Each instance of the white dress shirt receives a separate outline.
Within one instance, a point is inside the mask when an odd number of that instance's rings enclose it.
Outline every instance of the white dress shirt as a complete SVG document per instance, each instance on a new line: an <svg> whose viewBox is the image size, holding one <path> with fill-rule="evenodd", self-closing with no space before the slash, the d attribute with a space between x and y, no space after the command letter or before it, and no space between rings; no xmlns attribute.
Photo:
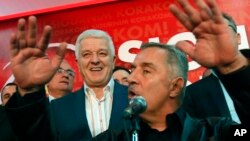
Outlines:
<svg viewBox="0 0 250 141"><path fill-rule="evenodd" d="M90 88L85 84L84 85L85 98L86 110L86 114L88 122L89 127L92 135L92 137L94 137L99 134L103 132L108 129L111 115L112 106L113 98L114 85L114 81L111 77L111 79L107 85L103 90L104 95L103 96L100 100L98 99L97 99L96 95L92 89Z"/></svg>

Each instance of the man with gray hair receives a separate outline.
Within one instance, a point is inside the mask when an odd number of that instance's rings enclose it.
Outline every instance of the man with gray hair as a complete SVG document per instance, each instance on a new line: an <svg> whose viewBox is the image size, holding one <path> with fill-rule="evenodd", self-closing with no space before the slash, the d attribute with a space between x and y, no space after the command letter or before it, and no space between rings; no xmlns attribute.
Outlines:
<svg viewBox="0 0 250 141"><path fill-rule="evenodd" d="M62 61L65 51L66 44L62 44L59 48L59 51L54 60L49 60L46 56L45 51L48 45L49 36L51 33L51 27L45 27L45 38L41 38L40 44L32 41L36 39L36 18L32 15L29 19L29 29L27 34L35 36L28 36L27 41L25 38L25 19L20 19L18 23L19 29L17 32L18 35L22 34L24 36L13 36L11 39L11 48L15 50L19 48L19 50L13 54L13 68L17 81L21 98L18 99L18 94L12 99L8 105L10 119L14 125L21 125L13 130L17 131L22 127L23 131L16 134L23 140L51 140L49 136L44 136L43 133L52 133L58 141L78 141L87 140L110 128L115 129L123 128L123 124L120 124L122 119L122 111L128 106L128 100L127 87L119 84L113 80L112 75L116 59L114 46L111 37L104 31L92 29L82 32L78 37L76 43L76 58L79 70L84 81L83 87L79 90L73 93L68 94L61 98L52 101L49 108L46 99L45 92L42 86L48 82L58 69L58 64ZM44 58L39 60L25 56L19 57L19 55L32 53L38 58ZM14 119L17 113L14 109L18 109L20 116L20 111L22 111L23 118ZM18 44L17 41L26 41L27 44ZM19 58L19 66L14 65ZM18 101L26 101L17 106ZM25 126L31 123L34 123L30 126ZM30 73L33 68L33 74Z"/></svg>

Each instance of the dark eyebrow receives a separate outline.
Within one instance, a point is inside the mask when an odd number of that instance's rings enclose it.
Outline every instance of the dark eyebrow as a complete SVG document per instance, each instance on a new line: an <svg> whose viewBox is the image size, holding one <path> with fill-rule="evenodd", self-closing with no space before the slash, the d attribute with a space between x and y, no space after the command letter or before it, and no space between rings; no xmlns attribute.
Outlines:
<svg viewBox="0 0 250 141"><path fill-rule="evenodd" d="M136 67L134 66L136 65L132 64L130 65L130 69L132 69Z"/></svg>

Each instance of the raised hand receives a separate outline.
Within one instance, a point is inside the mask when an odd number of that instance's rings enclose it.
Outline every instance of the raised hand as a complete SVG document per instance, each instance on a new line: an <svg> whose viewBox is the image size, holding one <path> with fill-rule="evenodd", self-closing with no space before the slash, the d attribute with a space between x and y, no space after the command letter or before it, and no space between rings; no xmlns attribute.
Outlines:
<svg viewBox="0 0 250 141"><path fill-rule="evenodd" d="M187 42L183 41L177 43L177 47L187 53L191 58L199 63L204 66L209 67L217 67L223 74L228 73L240 68L248 62L238 50L236 34L232 32L227 23L224 19L220 10L218 6L214 0L194 0L198 8L194 8L187 0L177 0L183 10L182 12L176 5L170 5L169 9L178 20L185 26L187 30L191 31L197 39L195 46Z"/></svg>
<svg viewBox="0 0 250 141"><path fill-rule="evenodd" d="M41 86L45 84L52 78L59 66L64 57L66 50L66 43L62 43L59 48L54 58L50 59L47 57L45 52L48 46L51 34L51 26L45 26L42 35L37 43L37 22L36 17L32 16L28 20L28 31L26 31L25 26L26 22L23 18L18 21L17 29L18 28L17 32L12 34L9 47L10 51L11 61L11 65L12 71L15 77L15 79L19 87L23 89L28 89L35 88Z"/></svg>

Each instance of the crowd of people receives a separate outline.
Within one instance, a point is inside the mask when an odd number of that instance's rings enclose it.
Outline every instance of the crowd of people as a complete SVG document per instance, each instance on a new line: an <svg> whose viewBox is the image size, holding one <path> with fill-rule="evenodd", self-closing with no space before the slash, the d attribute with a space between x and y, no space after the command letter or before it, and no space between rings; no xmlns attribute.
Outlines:
<svg viewBox="0 0 250 141"><path fill-rule="evenodd" d="M169 45L151 42L142 44L141 48L129 70L120 66L115 66L116 57L114 44L109 34L102 30L90 29L83 31L77 38L75 46L75 52L78 68L84 81L82 88L72 92L75 73L72 68L64 58L67 44L62 42L55 56L51 59L46 56L46 52L52 31L50 26L45 26L41 37L37 42L37 18L31 15L28 20L29 25L27 30L25 19L19 19L17 32L10 37L11 68L15 79L14 89L6 96L1 96L2 100L6 99L2 112L5 116L3 120L9 129L8 133L16 140L26 141L33 140L40 141L85 141L89 140L98 141L128 141L132 139L136 121L139 130L138 139L144 141L195 141L205 141L209 140L226 141L231 138L230 129L236 125L241 125L247 129L250 125L250 106L249 102L250 98L250 66L250 49L239 51L240 36L237 32L236 24L230 16L222 12L214 0L195 0L195 7L186 0L178 0L179 6L171 4L168 9L184 27L195 35L197 41L194 45L186 41L180 41L174 45ZM211 71L210 75L186 87L188 68L187 54L197 62ZM129 99L142 96L147 104L146 110L130 120L123 118L123 111L130 105ZM6 85L1 94L8 90Z"/></svg>

